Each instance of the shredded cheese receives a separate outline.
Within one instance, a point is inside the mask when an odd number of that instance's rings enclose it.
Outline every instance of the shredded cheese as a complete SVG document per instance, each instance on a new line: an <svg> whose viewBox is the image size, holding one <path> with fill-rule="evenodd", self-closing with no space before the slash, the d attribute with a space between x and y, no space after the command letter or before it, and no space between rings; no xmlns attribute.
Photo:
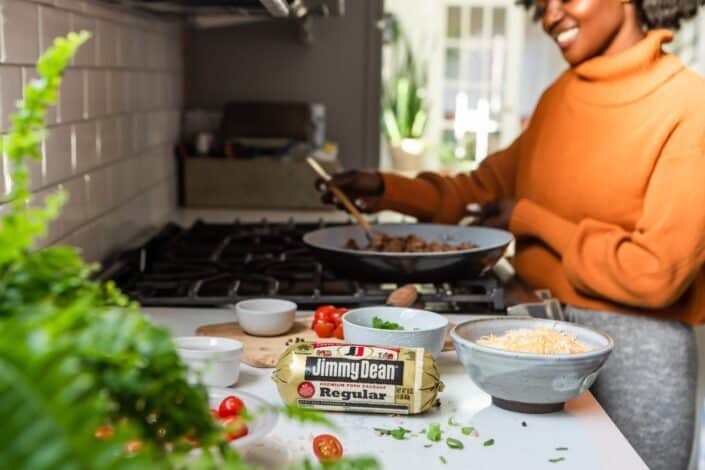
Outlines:
<svg viewBox="0 0 705 470"><path fill-rule="evenodd" d="M500 336L490 335L481 337L477 342L481 345L510 351L543 354L573 354L586 352L591 350L591 348L577 341L574 336L570 336L563 332L555 329L543 327L532 329L520 329L508 330L504 335Z"/></svg>

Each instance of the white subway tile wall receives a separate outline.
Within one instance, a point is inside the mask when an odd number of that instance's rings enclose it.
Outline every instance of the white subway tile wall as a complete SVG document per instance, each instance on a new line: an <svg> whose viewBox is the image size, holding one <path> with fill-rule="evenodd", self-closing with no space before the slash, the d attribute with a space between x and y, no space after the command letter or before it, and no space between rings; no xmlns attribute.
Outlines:
<svg viewBox="0 0 705 470"><path fill-rule="evenodd" d="M181 29L179 25L113 8L94 0L0 0L0 133L6 133L10 126L9 116L22 95L22 85L37 76L33 66L40 53L59 35L72 31L89 30L94 36L80 50L64 76L59 103L48 118L49 133L42 149L42 160L30 163L34 204L58 189L69 192L69 199L59 220L54 222L41 245L60 243L80 247L86 260L97 261L116 250L120 250L139 233L164 223L176 204L176 180L172 149L179 132L182 89ZM7 180L8 158L0 158L0 195L11 191Z"/></svg>

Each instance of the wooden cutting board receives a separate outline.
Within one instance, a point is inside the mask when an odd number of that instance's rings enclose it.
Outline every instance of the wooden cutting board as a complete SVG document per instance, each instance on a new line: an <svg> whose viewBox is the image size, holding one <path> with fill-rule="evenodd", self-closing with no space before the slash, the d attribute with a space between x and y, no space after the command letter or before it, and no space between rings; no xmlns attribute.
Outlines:
<svg viewBox="0 0 705 470"><path fill-rule="evenodd" d="M335 338L319 338L311 328L312 317L302 317L297 319L291 330L283 335L271 337L260 337L250 335L243 331L236 322L232 322L200 326L196 331L196 335L223 337L234 339L242 342L244 346L242 361L251 366L259 368L270 368L275 366L278 359L288 346L297 342L312 341L341 343L345 342ZM443 350L452 350L453 346L448 334ZM454 325L449 323L448 333Z"/></svg>

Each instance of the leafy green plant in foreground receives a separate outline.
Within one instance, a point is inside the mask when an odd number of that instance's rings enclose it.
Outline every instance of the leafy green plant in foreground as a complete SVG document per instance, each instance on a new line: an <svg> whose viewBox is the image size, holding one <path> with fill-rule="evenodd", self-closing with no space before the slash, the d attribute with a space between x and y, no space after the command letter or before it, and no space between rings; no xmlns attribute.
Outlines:
<svg viewBox="0 0 705 470"><path fill-rule="evenodd" d="M237 454L222 440L220 431L209 413L207 392L203 387L188 384L186 367L180 362L168 332L151 324L113 284L91 281L92 266L86 266L74 248L54 247L34 251L34 242L46 233L49 222L57 216L67 196L59 191L41 204L29 204L27 158L39 158L47 108L56 101L62 73L79 46L90 38L86 32L57 39L37 63L40 78L29 83L17 111L12 117L13 129L2 145L11 163L12 189L7 201L9 207L0 224L0 422L0 458L3 468L23 469L100 468L246 468ZM110 423L116 435L104 441L93 436L100 426ZM134 438L142 442L142 450L130 455L124 445ZM194 453L185 439L197 439L202 451ZM302 414L287 408L289 416L295 418ZM303 419L316 422L316 418L305 414ZM347 468L360 468L355 460Z"/></svg>

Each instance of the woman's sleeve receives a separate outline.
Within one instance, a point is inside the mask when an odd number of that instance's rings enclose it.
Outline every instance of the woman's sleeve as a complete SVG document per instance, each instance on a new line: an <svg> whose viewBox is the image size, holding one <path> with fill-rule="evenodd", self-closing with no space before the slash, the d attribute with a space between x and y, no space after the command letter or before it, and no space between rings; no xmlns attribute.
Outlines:
<svg viewBox="0 0 705 470"><path fill-rule="evenodd" d="M414 216L423 221L430 221L438 223L456 223L466 215L466 205L473 202L483 203L513 196L516 167L521 141L521 135L508 148L488 156L474 172L455 176L442 176L436 173L422 173L415 178L410 178L388 173L383 174L385 190L376 208L380 210L384 209L393 210Z"/></svg>
<svg viewBox="0 0 705 470"><path fill-rule="evenodd" d="M520 200L513 212L510 229L519 236L532 236L541 239L561 256L563 269L570 283L578 290L587 295L642 308L662 308L676 301L689 286L705 261L705 139L681 134L677 129L667 143L654 169L646 191L642 216L632 232L618 226L587 218L576 224L529 200Z"/></svg>

